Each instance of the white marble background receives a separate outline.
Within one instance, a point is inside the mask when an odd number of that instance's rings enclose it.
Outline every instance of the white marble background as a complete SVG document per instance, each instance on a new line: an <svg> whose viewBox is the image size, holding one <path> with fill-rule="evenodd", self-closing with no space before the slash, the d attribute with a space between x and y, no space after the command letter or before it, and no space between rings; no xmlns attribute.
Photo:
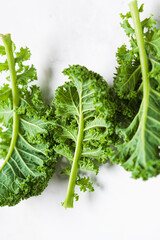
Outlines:
<svg viewBox="0 0 160 240"><path fill-rule="evenodd" d="M75 204L75 208L65 211L61 204L64 199L68 182L54 175L48 187L41 196L31 198L21 202L18 206L0 208L0 239L7 240L60 240L64 239L69 240L84 240L88 239L113 240L160 240L160 176L146 181L130 179L131 174L125 171L119 166L110 167L106 166L100 168L100 172L97 178L99 186L95 186L95 193L80 193L80 198L79 202ZM117 47L127 40L120 26L120 20L119 13L128 11L128 1L122 0L41 0L29 0L25 1L21 0L7 0L1 1L0 8L0 32L4 34L8 32L12 34L12 38L18 47L23 46L27 46L31 49L32 55L32 60L38 71L39 83L44 93L48 95L48 89L52 89L50 92L50 97L54 96L54 91L58 85L62 84L66 80L61 73L64 68L71 64L81 64L101 74L111 85L116 64L115 55ZM145 6L145 17L152 12L160 22L160 4L159 0L144 0Z"/></svg>

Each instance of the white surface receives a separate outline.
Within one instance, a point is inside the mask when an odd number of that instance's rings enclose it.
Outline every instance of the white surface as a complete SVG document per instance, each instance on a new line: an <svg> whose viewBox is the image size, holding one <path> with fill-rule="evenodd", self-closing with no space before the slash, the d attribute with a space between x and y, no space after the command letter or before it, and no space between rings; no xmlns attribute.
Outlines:
<svg viewBox="0 0 160 240"><path fill-rule="evenodd" d="M69 240L95 239L106 240L160 240L160 177L151 179L146 182L131 179L130 174L118 166L110 167L105 166L101 168L97 179L100 186L95 186L95 193L81 193L79 202L75 204L75 208L70 210L65 211L61 204L64 199L68 182L54 175L48 187L41 196L22 201L19 205L10 208L8 207L0 208L0 239L7 240L49 240L51 239L60 240L64 239ZM119 27L120 20L119 13L128 11L128 1L120 0L44 0L37 1L33 0L22 1L18 0L6 0L1 2L0 27L0 32L5 33L11 32L13 40L17 46L23 46L27 45L31 50L32 54L32 61L37 68L41 87L45 94L48 85L53 90L65 80L61 72L69 64L81 64L103 75L105 79L111 83L116 62L115 57L116 50L126 39L122 29ZM152 13L160 20L160 5L159 0L144 0L145 6L145 15Z"/></svg>

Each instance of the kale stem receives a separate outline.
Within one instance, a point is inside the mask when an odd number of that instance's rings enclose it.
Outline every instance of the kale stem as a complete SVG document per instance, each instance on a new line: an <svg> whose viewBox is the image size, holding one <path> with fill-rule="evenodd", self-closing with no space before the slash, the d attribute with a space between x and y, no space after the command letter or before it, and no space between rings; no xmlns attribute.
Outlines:
<svg viewBox="0 0 160 240"><path fill-rule="evenodd" d="M149 95L150 87L148 75L148 60L147 55L145 50L145 46L143 36L142 28L140 20L139 13L136 0L135 0L129 4L131 15L132 17L135 30L136 38L139 50L140 59L142 75L143 83L143 111L141 125L142 123L142 144L144 150L145 148L145 133L146 123L149 101ZM145 154L145 149L144 152Z"/></svg>
<svg viewBox="0 0 160 240"><path fill-rule="evenodd" d="M11 38L10 34L2 35L2 34L0 35L4 44L5 49L7 57L7 60L9 68L11 81L12 89L13 108L13 126L12 137L8 153L2 166L0 169L1 171L9 159L13 151L14 147L16 143L17 138L19 129L19 117L17 113L16 114L16 109L19 105L19 100L18 89L16 85L16 75L15 66L15 62L13 54L13 47Z"/></svg>
<svg viewBox="0 0 160 240"><path fill-rule="evenodd" d="M69 208L73 208L74 192L75 187L76 183L77 176L78 170L78 161L80 158L82 150L83 133L84 127L83 111L82 106L82 90L79 96L80 97L79 114L79 128L77 142L72 165L71 172L68 185L66 197L64 202L63 205L65 208L65 209Z"/></svg>
<svg viewBox="0 0 160 240"><path fill-rule="evenodd" d="M142 28L139 16L139 13L137 5L137 1L136 0L132 2L129 5L131 13L135 30L136 38L139 50L141 66L142 75L144 84L144 92L145 96L147 93L146 89L147 89L149 84L148 75L148 62L147 55L145 50L145 46L143 36Z"/></svg>

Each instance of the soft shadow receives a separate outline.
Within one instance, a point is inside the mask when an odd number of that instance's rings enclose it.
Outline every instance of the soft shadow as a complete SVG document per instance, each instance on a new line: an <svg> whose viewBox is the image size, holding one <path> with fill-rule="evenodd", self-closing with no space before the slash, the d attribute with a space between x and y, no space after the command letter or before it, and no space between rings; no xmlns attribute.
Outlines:
<svg viewBox="0 0 160 240"><path fill-rule="evenodd" d="M160 5L158 2L158 4L154 6L153 11L154 16L153 17L156 22L157 29L158 28L160 28Z"/></svg>
<svg viewBox="0 0 160 240"><path fill-rule="evenodd" d="M42 96L44 100L45 104L49 104L50 105L53 99L54 94L53 91L52 86L52 82L54 74L53 75L53 70L49 65L49 67L45 69L44 73L44 77L42 79L40 83L40 85L42 92Z"/></svg>
<svg viewBox="0 0 160 240"><path fill-rule="evenodd" d="M116 165L111 162L109 160L105 165L104 163L104 167L107 169L111 169L112 167L112 170L115 166Z"/></svg>

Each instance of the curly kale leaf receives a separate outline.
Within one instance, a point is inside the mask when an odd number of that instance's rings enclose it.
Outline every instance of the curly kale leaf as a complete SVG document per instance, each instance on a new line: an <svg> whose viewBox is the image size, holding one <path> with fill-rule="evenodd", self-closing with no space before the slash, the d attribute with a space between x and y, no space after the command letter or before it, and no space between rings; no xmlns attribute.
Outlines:
<svg viewBox="0 0 160 240"><path fill-rule="evenodd" d="M119 127L118 131L120 135L124 139L124 143L117 147L118 152L112 157L112 162L120 163L127 170L132 172L132 177L137 178L141 177L145 180L151 177L158 175L160 172L160 153L159 149L160 141L159 135L160 137L160 94L159 92L160 76L159 64L160 60L159 56L160 52L160 48L159 41L160 31L154 27L154 22L151 17L141 22L140 23L136 0L130 4L131 14L135 28L135 34L133 35L131 40L135 39L134 40L135 45L137 45L139 53L136 55L140 62L140 66L142 74L142 78L137 80L141 86L141 102L139 110L135 117L128 127L124 129ZM126 78L126 84L129 78L129 82L133 82L133 87L130 87L131 92L134 91L138 93L136 86L133 79L134 65L132 65L130 73L130 77ZM130 95L128 87L126 92L121 90L120 89L120 94L122 98L126 98L127 94ZM123 88L125 81L125 77L122 86L119 80L119 84ZM132 49L127 52L135 52L132 45ZM144 27L145 26L146 30L144 33Z"/></svg>
<svg viewBox="0 0 160 240"><path fill-rule="evenodd" d="M121 46L116 54L118 66L116 69L114 80L114 87L116 92L121 99L130 99L128 100L135 99L140 96L141 98L142 88L142 77L140 59L137 42L135 35L135 31L132 27L130 22L131 18L130 11L125 15L121 14L121 18L123 19L123 23L121 25L124 29L128 37L130 37L130 45L128 49L125 44ZM152 16L141 21L141 27L143 32L143 36L145 44L146 53L148 57L149 64L150 66L153 61L154 56L159 58L159 48L160 30L155 27L156 23ZM143 3L139 9L139 12L143 12Z"/></svg>
<svg viewBox="0 0 160 240"><path fill-rule="evenodd" d="M0 63L0 67L5 65L5 71L9 71L10 75L6 78L11 82L11 86L6 84L0 88L0 122L2 126L0 129L0 157L1 161L0 174L0 206L4 206L6 205L11 206L17 204L21 199L25 199L39 194L44 190L48 182L54 171L54 161L50 156L49 152L50 144L48 137L48 131L49 127L43 116L45 113L45 108L41 96L40 89L34 85L29 87L29 83L37 79L35 67L26 65L26 60L29 60L30 54L28 48L21 48L19 53L14 51L15 47L12 42L9 34L5 35L1 35L4 45L5 46L0 46L0 54L7 57L4 63Z"/></svg>
<svg viewBox="0 0 160 240"><path fill-rule="evenodd" d="M71 81L67 82L56 90L54 103L56 111L56 115L53 124L55 128L54 133L54 138L56 143L54 150L59 154L67 158L70 168L63 169L63 173L69 174L69 182L66 197L63 206L66 208L73 207L73 203L75 184L79 185L82 191L90 190L88 191L94 191L88 177L80 177L80 170L87 171L91 171L97 174L99 164L104 163L112 150L108 147L115 142L116 138L114 133L115 121L115 113L116 111L115 104L112 99L113 96L110 93L110 88L101 76L91 71L84 67L78 65L74 65L64 70L63 73L68 76Z"/></svg>

